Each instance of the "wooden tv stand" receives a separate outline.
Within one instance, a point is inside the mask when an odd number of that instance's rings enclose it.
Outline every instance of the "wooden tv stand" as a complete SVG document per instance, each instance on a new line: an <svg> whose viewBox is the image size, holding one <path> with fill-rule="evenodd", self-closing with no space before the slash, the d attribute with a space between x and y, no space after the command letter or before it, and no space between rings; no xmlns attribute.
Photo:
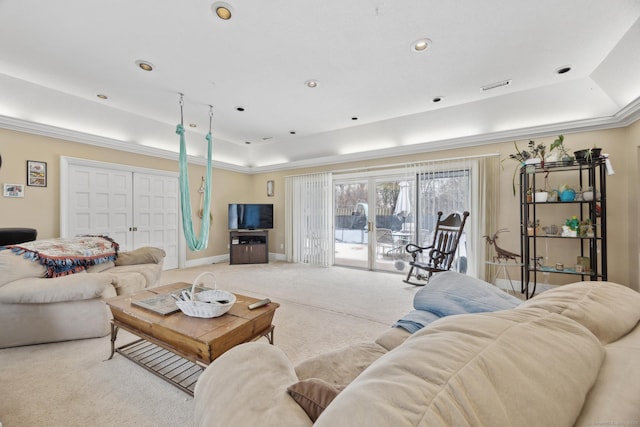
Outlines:
<svg viewBox="0 0 640 427"><path fill-rule="evenodd" d="M245 264L268 263L268 230L248 230L246 231L230 231L230 264Z"/></svg>

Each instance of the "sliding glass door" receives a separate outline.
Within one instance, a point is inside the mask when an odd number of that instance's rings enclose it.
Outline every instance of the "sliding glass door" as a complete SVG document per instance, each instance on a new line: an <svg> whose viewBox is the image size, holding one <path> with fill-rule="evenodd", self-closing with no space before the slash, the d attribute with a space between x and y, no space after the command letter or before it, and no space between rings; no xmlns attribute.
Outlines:
<svg viewBox="0 0 640 427"><path fill-rule="evenodd" d="M404 271L407 267L407 256L404 248L413 238L413 230L411 226L415 209L412 205L412 192L415 192L415 184L404 176L396 174L395 176L376 176L345 178L334 181L334 229L335 265L388 271Z"/></svg>
<svg viewBox="0 0 640 427"><path fill-rule="evenodd" d="M370 231L369 220L369 184L367 179L352 179L348 180L334 181L334 247L335 251L334 260L336 265L361 268L369 268L369 251L368 247Z"/></svg>
<svg viewBox="0 0 640 427"><path fill-rule="evenodd" d="M476 277L485 276L486 245L481 236L489 234L498 228L495 223L498 209L497 198L499 191L499 155L420 162L387 169L355 173L323 174L317 188L306 184L294 185L297 177L315 182L320 179L312 176L287 177L286 237L295 243L287 246L287 260L294 262L311 262L310 253L322 253L319 265L336 265L397 272L405 275L409 268L405 246L412 242L425 247L432 242L437 212L442 211L445 217L452 213L470 212L460 244L455 268Z"/></svg>

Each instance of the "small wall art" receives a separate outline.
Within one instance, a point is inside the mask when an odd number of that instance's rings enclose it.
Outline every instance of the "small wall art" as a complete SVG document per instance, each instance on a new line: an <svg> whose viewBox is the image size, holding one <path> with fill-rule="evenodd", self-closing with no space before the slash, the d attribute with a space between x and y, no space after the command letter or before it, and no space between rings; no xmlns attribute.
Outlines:
<svg viewBox="0 0 640 427"><path fill-rule="evenodd" d="M46 162L27 160L27 186L46 187L47 185L47 164Z"/></svg>
<svg viewBox="0 0 640 427"><path fill-rule="evenodd" d="M25 197L24 196L24 185L20 184L4 184L4 197L15 198Z"/></svg>

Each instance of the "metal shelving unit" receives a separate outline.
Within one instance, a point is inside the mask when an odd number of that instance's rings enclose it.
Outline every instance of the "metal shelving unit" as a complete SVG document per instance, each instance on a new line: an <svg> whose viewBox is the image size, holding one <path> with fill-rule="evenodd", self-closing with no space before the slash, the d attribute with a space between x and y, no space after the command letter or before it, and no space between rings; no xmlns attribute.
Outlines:
<svg viewBox="0 0 640 427"><path fill-rule="evenodd" d="M599 158L587 163L573 162L569 164L559 162L542 164L524 165L520 170L520 189L521 251L523 263L521 270L522 283L521 288L527 299L535 294L539 274L544 273L565 274L580 276L580 280L607 280L606 170L604 158ZM560 205L575 207L574 214L582 222L588 218L591 222L594 232L593 237L582 236L576 237L564 237L560 235L532 234L528 233L528 224L538 224L538 218L543 210L547 213ZM579 188L591 187L594 195L593 200L557 201L536 202L527 198L527 190L542 187L545 176L551 176L556 174L577 181L575 185ZM562 269L539 264L542 241L546 247L558 243L558 239L573 241L577 247L576 251L580 256L589 258L589 271L577 271L572 265ZM595 196L599 193L600 197Z"/></svg>

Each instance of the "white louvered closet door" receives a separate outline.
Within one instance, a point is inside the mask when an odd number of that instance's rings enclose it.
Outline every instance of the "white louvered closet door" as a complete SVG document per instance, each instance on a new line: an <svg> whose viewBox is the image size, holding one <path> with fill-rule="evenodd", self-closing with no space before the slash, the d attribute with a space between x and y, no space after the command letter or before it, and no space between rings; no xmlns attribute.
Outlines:
<svg viewBox="0 0 640 427"><path fill-rule="evenodd" d="M178 268L179 211L179 190L177 180L173 177L140 173L134 173L133 180L134 207L133 222L136 228L133 234L135 247L150 246L163 248L167 254L164 268L169 269Z"/></svg>
<svg viewBox="0 0 640 427"><path fill-rule="evenodd" d="M128 251L144 246L152 246L164 249L166 253L164 269L178 268L180 256L180 235L179 191L177 175L165 174L160 171L155 174L145 169L141 171L131 171L130 167L120 165L76 159L63 160L61 164L61 237L68 237L87 234L99 234L109 236L119 244L121 251Z"/></svg>
<svg viewBox="0 0 640 427"><path fill-rule="evenodd" d="M130 228L133 223L133 207L132 176L131 172L121 171L74 165L69 170L68 206L67 231L62 237L70 237L89 234L107 235L119 244L121 252L134 249L133 234Z"/></svg>

